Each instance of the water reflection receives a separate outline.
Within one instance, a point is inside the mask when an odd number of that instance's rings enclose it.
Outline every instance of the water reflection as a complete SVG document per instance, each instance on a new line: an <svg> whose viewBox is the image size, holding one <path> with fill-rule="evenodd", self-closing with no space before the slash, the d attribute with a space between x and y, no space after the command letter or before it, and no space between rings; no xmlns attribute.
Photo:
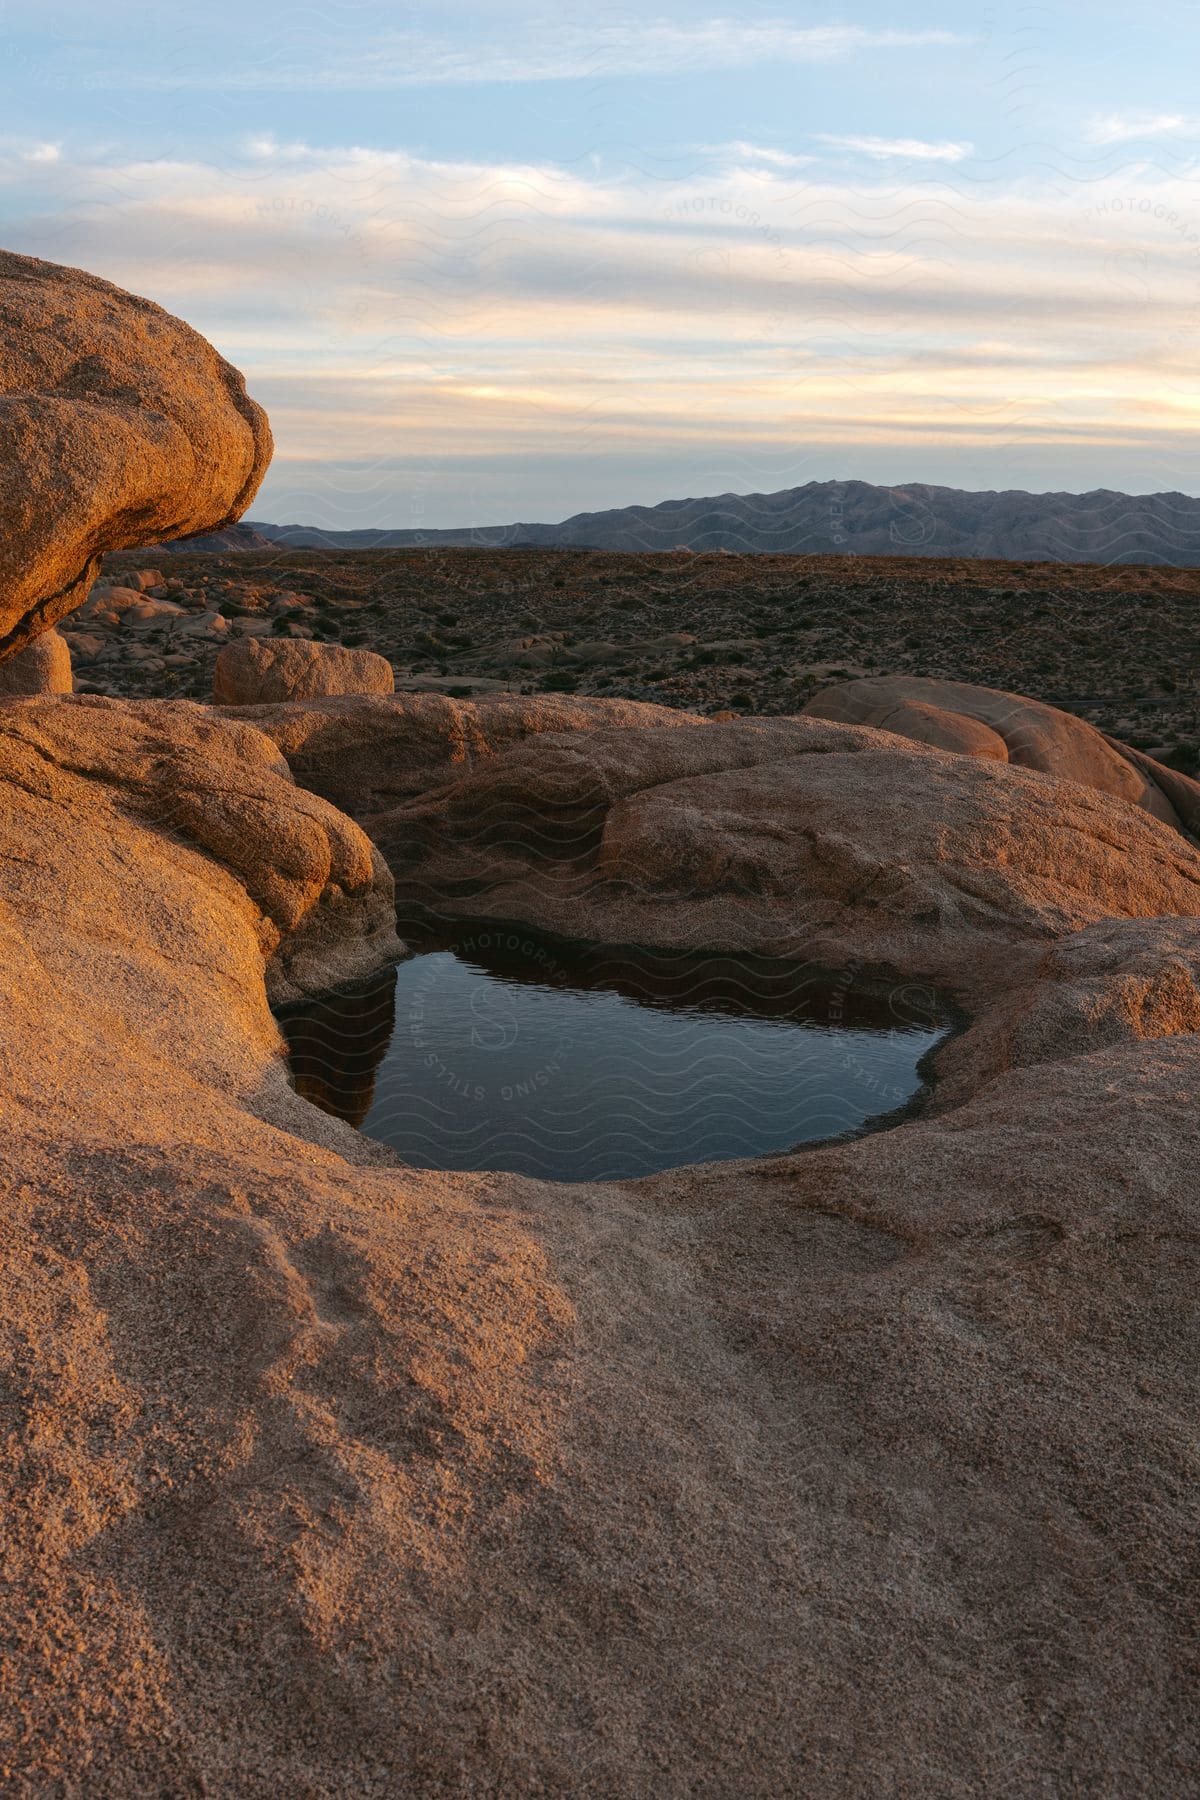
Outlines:
<svg viewBox="0 0 1200 1800"><path fill-rule="evenodd" d="M924 988L763 958L566 944L515 928L489 926L420 941L418 955L359 987L281 1014L297 1091L392 1146L413 1165L464 1169L497 1168L567 1180L629 1177L681 1163L761 1154L852 1129L902 1104L921 1086L917 1064L949 1023L937 996Z"/></svg>
<svg viewBox="0 0 1200 1800"><path fill-rule="evenodd" d="M287 1045L294 1088L300 1095L323 1110L360 1127L368 1117L374 1100L377 1073L395 1031L397 969L392 965L361 985L283 1010L279 1018Z"/></svg>

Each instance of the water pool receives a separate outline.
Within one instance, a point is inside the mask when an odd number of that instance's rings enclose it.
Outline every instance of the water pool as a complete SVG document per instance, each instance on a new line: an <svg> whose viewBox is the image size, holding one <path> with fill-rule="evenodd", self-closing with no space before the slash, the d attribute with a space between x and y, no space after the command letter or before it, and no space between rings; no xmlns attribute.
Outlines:
<svg viewBox="0 0 1200 1800"><path fill-rule="evenodd" d="M950 1025L945 1009L930 989L758 958L562 944L515 928L481 927L431 944L369 983L281 1012L296 1090L390 1146L414 1166L467 1170L496 1169L567 1181L634 1177L680 1164L762 1155L847 1132L903 1105L922 1087L918 1064Z"/></svg>

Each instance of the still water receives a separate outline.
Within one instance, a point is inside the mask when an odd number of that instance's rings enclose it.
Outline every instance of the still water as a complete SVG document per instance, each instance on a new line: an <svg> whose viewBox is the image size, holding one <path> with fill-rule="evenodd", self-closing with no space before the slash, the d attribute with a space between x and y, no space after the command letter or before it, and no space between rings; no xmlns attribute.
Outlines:
<svg viewBox="0 0 1200 1800"><path fill-rule="evenodd" d="M496 1169L567 1181L634 1177L680 1164L756 1156L846 1132L901 1105L922 1086L917 1063L948 1028L949 1019L931 991L758 958L561 944L511 928L487 927L435 944L366 984L281 1013L296 1090L393 1148L411 1165L462 1170Z"/></svg>

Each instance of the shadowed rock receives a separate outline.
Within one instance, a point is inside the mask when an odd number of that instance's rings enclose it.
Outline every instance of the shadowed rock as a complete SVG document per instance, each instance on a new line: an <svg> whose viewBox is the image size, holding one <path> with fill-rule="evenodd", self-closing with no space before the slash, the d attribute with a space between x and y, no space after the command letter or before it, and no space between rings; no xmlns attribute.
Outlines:
<svg viewBox="0 0 1200 1800"><path fill-rule="evenodd" d="M159 307L84 272L0 250L0 464L4 478L3 529L0 533L0 660L15 653L85 600L104 552L223 527L237 519L258 489L273 447L265 414L246 394L243 379L198 333Z"/></svg>
<svg viewBox="0 0 1200 1800"><path fill-rule="evenodd" d="M1163 822L1106 795L984 758L950 754L869 728L802 717L684 725L673 730L616 729L543 735L481 761L473 770L371 820L371 830L393 864L401 903L433 907L446 895L460 914L537 922L570 936L625 942L689 944L799 956L834 967L856 956L955 986L966 968L1002 968L1048 940L1104 917L1191 913L1200 899L1200 856Z"/></svg>
<svg viewBox="0 0 1200 1800"><path fill-rule="evenodd" d="M330 992L303 1006L287 1009L281 1015L293 1085L303 1098L353 1125L362 1125L373 1104L377 1071L391 1040L395 1024L396 968L388 966L365 982Z"/></svg>
<svg viewBox="0 0 1200 1800"><path fill-rule="evenodd" d="M277 743L297 780L361 821L374 818L397 804L447 780L468 774L504 749L548 733L592 731L604 726L658 727L669 730L704 724L694 715L654 704L573 696L501 694L466 700L440 694L416 693L372 698L339 697L287 704L261 705L229 715L255 725Z"/></svg>

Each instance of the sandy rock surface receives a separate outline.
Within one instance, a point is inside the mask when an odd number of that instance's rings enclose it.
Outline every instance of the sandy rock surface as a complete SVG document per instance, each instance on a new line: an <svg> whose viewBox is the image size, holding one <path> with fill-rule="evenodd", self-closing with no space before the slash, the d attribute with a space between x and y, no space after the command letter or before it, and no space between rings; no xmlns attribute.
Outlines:
<svg viewBox="0 0 1200 1800"><path fill-rule="evenodd" d="M1200 813L1200 784L1127 747L1070 713L1018 695L958 682L903 676L856 680L821 691L802 710L808 716L868 725L971 754L1009 760L1012 764L1083 784L1128 801L1177 826L1184 823L1171 797L1180 794L1186 815Z"/></svg>
<svg viewBox="0 0 1200 1800"><path fill-rule="evenodd" d="M0 659L15 652L85 601L105 551L222 526L238 517L256 492L270 457L271 439L265 415L246 394L243 379L200 335L159 307L83 272L0 250L0 464L5 471L4 530L0 537Z"/></svg>
<svg viewBox="0 0 1200 1800"><path fill-rule="evenodd" d="M0 697L45 694L69 694L74 690L70 648L64 636L52 629L43 633L25 648L0 663Z"/></svg>
<svg viewBox="0 0 1200 1800"><path fill-rule="evenodd" d="M217 656L212 694L216 703L239 706L341 695L390 694L394 689L394 673L386 659L370 651L294 640L245 636L225 646Z"/></svg>
<svg viewBox="0 0 1200 1800"><path fill-rule="evenodd" d="M958 1059L956 1104L861 1141L614 1187L412 1173L290 1092L263 978L285 993L388 954L387 879L359 830L292 784L278 749L252 725L189 706L30 699L0 714L0 1001L7 1109L2 1287L0 1721L7 1790L19 1794L903 1794L1185 1793L1194 1777L1197 1622L1198 1120L1196 853L1166 825L1095 791L823 721L551 734L461 763L460 778L389 814L396 869L438 871L473 848L541 918L586 839L594 921L655 920L656 941L716 942L707 920L733 917L772 832L783 879L750 894L762 918L813 927L868 961L885 939L925 974L998 933L1010 953L963 976L976 1016ZM389 703L362 700L363 731Z"/></svg>

